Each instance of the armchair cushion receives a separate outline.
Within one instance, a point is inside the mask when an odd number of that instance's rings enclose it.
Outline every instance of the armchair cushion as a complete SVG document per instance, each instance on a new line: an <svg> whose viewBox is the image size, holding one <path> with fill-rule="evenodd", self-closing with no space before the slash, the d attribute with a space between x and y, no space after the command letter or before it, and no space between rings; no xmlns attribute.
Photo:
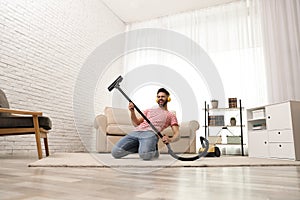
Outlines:
<svg viewBox="0 0 300 200"><path fill-rule="evenodd" d="M14 116L13 115L5 117L1 116L0 119L0 128L27 128L34 127L33 121L32 117ZM45 130L49 130L52 128L52 124L51 120L47 117L43 116L39 116L38 118L39 126L40 128L44 128Z"/></svg>
<svg viewBox="0 0 300 200"><path fill-rule="evenodd" d="M0 88L0 108L9 108L9 104L5 94L4 91L3 92ZM10 113L1 113L0 111L0 117L3 116L10 116Z"/></svg>

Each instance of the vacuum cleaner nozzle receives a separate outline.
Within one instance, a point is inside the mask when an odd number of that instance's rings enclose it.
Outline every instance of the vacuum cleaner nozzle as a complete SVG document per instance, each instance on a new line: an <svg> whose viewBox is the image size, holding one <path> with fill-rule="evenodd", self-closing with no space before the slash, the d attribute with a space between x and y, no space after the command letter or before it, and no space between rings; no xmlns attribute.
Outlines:
<svg viewBox="0 0 300 200"><path fill-rule="evenodd" d="M119 86L119 84L123 79L124 78L120 75L108 88L109 91L111 91L117 86Z"/></svg>

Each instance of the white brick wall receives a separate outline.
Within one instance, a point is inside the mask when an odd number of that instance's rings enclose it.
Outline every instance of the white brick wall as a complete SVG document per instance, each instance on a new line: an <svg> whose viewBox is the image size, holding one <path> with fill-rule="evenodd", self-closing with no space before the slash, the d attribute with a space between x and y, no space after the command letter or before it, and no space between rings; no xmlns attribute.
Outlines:
<svg viewBox="0 0 300 200"><path fill-rule="evenodd" d="M0 0L0 88L4 90L10 103L10 107L14 109L23 109L37 111L41 111L52 119L53 128L49 136L49 142L50 152L61 151L68 152L83 151L84 147L81 142L75 128L72 106L74 86L79 71L88 55L100 44L112 36L125 30L125 25L116 17L98 0ZM34 136L30 136L0 137L0 153L32 152L36 153L36 148ZM86 132L93 132L93 121L89 120L84 126ZM120 66L114 72L119 73L123 70ZM102 106L106 104L104 99Z"/></svg>

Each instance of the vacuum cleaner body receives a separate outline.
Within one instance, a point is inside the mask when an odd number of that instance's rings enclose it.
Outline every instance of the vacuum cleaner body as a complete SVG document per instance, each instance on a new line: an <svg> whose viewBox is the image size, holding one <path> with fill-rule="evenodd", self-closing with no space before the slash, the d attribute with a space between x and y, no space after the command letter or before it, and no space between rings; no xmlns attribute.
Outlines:
<svg viewBox="0 0 300 200"><path fill-rule="evenodd" d="M215 146L217 145L211 144L210 143L206 156L204 157L220 157L221 155L221 153L219 147ZM199 153L204 151L204 148L201 147L199 150Z"/></svg>

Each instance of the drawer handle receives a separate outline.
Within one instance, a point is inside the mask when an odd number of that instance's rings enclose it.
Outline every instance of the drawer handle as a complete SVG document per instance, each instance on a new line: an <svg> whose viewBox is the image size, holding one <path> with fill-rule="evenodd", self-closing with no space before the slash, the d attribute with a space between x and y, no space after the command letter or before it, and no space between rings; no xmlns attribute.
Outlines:
<svg viewBox="0 0 300 200"><path fill-rule="evenodd" d="M282 146L280 143L279 147L281 148Z"/></svg>
<svg viewBox="0 0 300 200"><path fill-rule="evenodd" d="M278 134L281 134L279 131Z"/></svg>
<svg viewBox="0 0 300 200"><path fill-rule="evenodd" d="M265 144L267 144L266 140L264 143Z"/></svg>
<svg viewBox="0 0 300 200"><path fill-rule="evenodd" d="M272 117L268 116L268 120L269 119Z"/></svg>

